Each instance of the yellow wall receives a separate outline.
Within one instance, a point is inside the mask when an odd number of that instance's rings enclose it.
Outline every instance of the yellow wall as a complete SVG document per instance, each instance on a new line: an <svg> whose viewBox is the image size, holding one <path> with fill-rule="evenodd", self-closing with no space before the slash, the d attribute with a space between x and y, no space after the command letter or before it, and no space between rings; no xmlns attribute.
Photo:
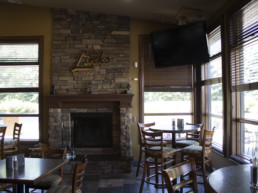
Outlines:
<svg viewBox="0 0 258 193"><path fill-rule="evenodd" d="M44 84L43 88L44 98L44 142L46 143L48 139L47 124L48 126L48 111L46 101L46 97L49 93L51 78L51 57L52 35L52 17L50 8L42 8L31 6L16 5L12 4L4 3L0 3L0 24L1 28L0 32L0 36L44 36L44 67L43 76ZM132 122L132 131L131 131L133 146L133 155L134 159L138 159L138 136L136 124L139 119L139 81L133 81L133 78L139 78L139 68L134 68L132 64L136 61L139 62L139 38L138 40L139 35L148 34L153 31L170 27L170 26L163 24L154 22L144 21L133 19L131 21L131 59L130 67L131 73L131 83L132 89L134 96L133 101L132 116L136 116L136 122Z"/></svg>
<svg viewBox="0 0 258 193"><path fill-rule="evenodd" d="M43 84L44 102L45 100L45 96L49 94L50 83L51 75L50 71L51 69L51 50L52 42L51 44L52 32L52 23L51 8L42 8L26 6L17 5L4 3L0 3L0 36L44 36L44 54L43 63L44 67L43 74L43 80L44 80ZM47 114L48 109L44 103L44 128L44 134L47 138L47 126L48 118Z"/></svg>
<svg viewBox="0 0 258 193"><path fill-rule="evenodd" d="M134 67L134 62L138 62L139 65L139 35L144 35L149 34L154 31L159 30L166 29L174 27L173 26L156 22L145 21L141 20L132 19L131 22L131 38L130 59L130 74L132 91L134 95L132 103L133 108L132 109L132 117L136 116L136 122L132 122L131 127L131 132L133 148L133 156L134 160L138 159L139 150L138 137L137 123L139 120L139 81L135 81L132 79L137 78L139 79L139 67L137 68Z"/></svg>

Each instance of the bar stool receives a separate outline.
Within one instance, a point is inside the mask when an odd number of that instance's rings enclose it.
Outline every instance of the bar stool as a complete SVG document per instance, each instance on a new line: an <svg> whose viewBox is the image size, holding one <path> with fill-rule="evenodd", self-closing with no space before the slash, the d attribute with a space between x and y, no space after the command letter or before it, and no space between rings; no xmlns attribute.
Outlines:
<svg viewBox="0 0 258 193"><path fill-rule="evenodd" d="M161 187L163 193L165 187L164 180L162 175L162 171L167 167L176 163L176 156L177 150L173 148L169 147L165 147L163 143L163 132L154 132L142 130L143 137L144 143L145 153L144 168L139 193L142 193L143 189L144 183L155 185L156 188ZM146 174L149 169L153 173L149 175L146 176ZM155 145L155 143L161 144L159 146ZM151 170L150 166L154 166L153 170L152 168ZM161 179L161 184L159 181L160 177Z"/></svg>
<svg viewBox="0 0 258 193"><path fill-rule="evenodd" d="M203 140L203 144L198 146L196 145L188 146L182 149L181 152L181 161L188 160L186 159L193 158L195 161L196 165L199 165L202 170L203 181L206 192L207 190L207 185L206 168L206 164L209 164L210 169L212 170L212 141L214 133L215 127L211 130L204 130Z"/></svg>
<svg viewBox="0 0 258 193"><path fill-rule="evenodd" d="M176 143L176 147L179 148L183 148L190 145L200 145L202 144L203 128L203 123L197 124L186 123L186 125L195 125L200 127L200 130L192 132L186 133L186 139L182 140L178 140Z"/></svg>
<svg viewBox="0 0 258 193"><path fill-rule="evenodd" d="M142 159L142 154L145 153L144 141L143 139L142 130L148 130L148 128L155 125L155 122L147 123L142 123L138 122L137 124L138 128L139 139L139 143L140 147L139 152L138 164L137 165L136 175L137 177L139 173L139 169L140 167L143 168L144 166L145 165L141 163ZM167 142L165 141L163 141L163 145L166 146ZM153 143L156 145L161 145L157 142ZM149 141L150 142L151 144L151 141Z"/></svg>

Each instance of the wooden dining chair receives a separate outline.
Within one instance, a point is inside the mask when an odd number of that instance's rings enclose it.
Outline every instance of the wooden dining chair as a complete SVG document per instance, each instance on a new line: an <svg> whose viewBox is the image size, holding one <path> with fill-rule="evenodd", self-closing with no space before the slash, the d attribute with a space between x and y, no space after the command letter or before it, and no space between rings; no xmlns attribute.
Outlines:
<svg viewBox="0 0 258 193"><path fill-rule="evenodd" d="M13 132L13 138L11 139L5 139L4 144L4 152L5 156L7 154L16 154L20 153L20 138L22 126L22 124L15 122Z"/></svg>
<svg viewBox="0 0 258 193"><path fill-rule="evenodd" d="M85 172L85 169L87 165L88 161L86 156L84 156L81 162L82 163L77 163L75 167L73 177L73 181L72 186L68 185L59 185L53 186L46 192L49 193L82 193L82 188L83 180Z"/></svg>
<svg viewBox="0 0 258 193"><path fill-rule="evenodd" d="M161 131L155 132L142 130L143 138L144 142L145 154L144 167L139 193L142 193L144 184L145 183L154 185L156 188L161 187L163 193L165 187L164 180L162 176L162 172L165 167L172 164L176 164L177 152L177 150L171 147L168 147L164 146L163 141L163 132ZM146 175L149 170L150 172L150 166L154 166L154 171L151 175ZM161 144L157 146L156 144ZM161 181L160 183L160 179L161 177Z"/></svg>
<svg viewBox="0 0 258 193"><path fill-rule="evenodd" d="M215 126L212 130L204 130L203 140L203 144L198 146L188 146L186 147L181 150L181 161L192 158L195 160L196 165L200 166L200 168L202 171L203 181L206 192L208 188L207 184L206 169L206 164L208 164L211 171L212 171L212 141L215 130Z"/></svg>
<svg viewBox="0 0 258 193"><path fill-rule="evenodd" d="M179 188L181 193L184 187L188 188L187 191L189 193L198 193L197 182L196 168L194 159L190 159L190 160L185 161L178 164L167 169L166 169L162 172L165 182L167 190L168 193L176 193ZM189 187L191 187L192 191L188 191ZM177 181L179 177L180 182L178 183ZM175 182L176 180L176 184Z"/></svg>
<svg viewBox="0 0 258 193"><path fill-rule="evenodd" d="M155 125L155 122L147 123L139 123L138 121L137 126L138 126L139 142L140 146L139 153L138 163L137 166L136 175L137 177L139 173L139 169L140 167L143 168L144 166L144 164L142 164L142 156L145 151L144 142L142 131L143 130L149 130L149 126L150 127ZM163 141L163 145L166 146L167 144L167 143L164 139ZM161 145L157 142L155 142L155 145ZM149 141L149 143L154 143L151 141Z"/></svg>
<svg viewBox="0 0 258 193"><path fill-rule="evenodd" d="M1 126L0 129L0 149L1 147L0 152L1 153L0 158L1 160L5 158L4 149L4 140L5 134L7 127L5 126Z"/></svg>
<svg viewBox="0 0 258 193"><path fill-rule="evenodd" d="M139 144L140 145L139 152L138 163L137 165L136 176L138 176L140 167L144 168L142 167L144 167L142 163L141 164L142 160L142 156L145 151L144 144L143 136L142 134L142 130L144 130L144 129L155 125L155 122L149 123L142 123L138 122L137 124L138 128Z"/></svg>
<svg viewBox="0 0 258 193"><path fill-rule="evenodd" d="M4 150L3 146L4 148L4 139L7 127L5 126L0 126L0 145L1 149L0 151L1 155L0 156L1 160L5 158ZM7 190L5 189L13 188L13 192L16 192L16 185L11 183L0 183L0 191Z"/></svg>
<svg viewBox="0 0 258 193"><path fill-rule="evenodd" d="M202 144L203 128L203 123L197 124L186 123L186 125L194 125L199 127L201 128L197 131L190 132L186 133L186 138L183 140L177 140L176 143L176 147L179 148L183 148L190 145L200 145Z"/></svg>
<svg viewBox="0 0 258 193"><path fill-rule="evenodd" d="M45 191L43 190L48 190L50 187L55 185L62 184L63 182L63 167L62 167L59 172L61 173L57 174L53 174L55 173L49 175L36 184L31 186L27 185L25 187L25 192L27 193L29 192L29 188L33 188L33 190L37 189L41 189L41 191L42 193ZM63 149L46 147L42 147L42 158L53 159L60 159L64 160L66 155L67 149L65 148Z"/></svg>

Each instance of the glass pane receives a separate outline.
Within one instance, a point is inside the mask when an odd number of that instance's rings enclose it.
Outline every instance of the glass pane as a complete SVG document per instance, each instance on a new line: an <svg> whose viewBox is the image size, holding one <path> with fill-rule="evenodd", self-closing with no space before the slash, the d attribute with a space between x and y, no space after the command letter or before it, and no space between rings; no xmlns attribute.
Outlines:
<svg viewBox="0 0 258 193"><path fill-rule="evenodd" d="M243 76L244 79L242 83L248 83L257 82L258 80L258 64L257 66L258 60L258 39L257 41L247 46L243 47L243 63L244 67Z"/></svg>
<svg viewBox="0 0 258 193"><path fill-rule="evenodd" d="M241 148L240 153L249 157L253 157L258 156L258 136L258 129L257 125L253 125L245 123L241 123L241 139L240 137L241 144Z"/></svg>
<svg viewBox="0 0 258 193"><path fill-rule="evenodd" d="M39 118L37 117L0 117L0 124L8 125L7 126L7 128L5 136L7 138L11 138L13 137L13 133L14 123L16 122L24 124L22 126L21 134L20 138L28 140L29 139L38 140L39 138Z"/></svg>
<svg viewBox="0 0 258 193"><path fill-rule="evenodd" d="M144 92L144 113L190 113L192 112L191 107L191 93L185 92Z"/></svg>
<svg viewBox="0 0 258 193"><path fill-rule="evenodd" d="M0 77L0 88L22 88L35 87L39 87L39 67L38 65L32 66L0 66L0 72L1 70Z"/></svg>
<svg viewBox="0 0 258 193"><path fill-rule="evenodd" d="M30 92L32 93L0 93L0 113L3 114L38 114L39 112L39 98L38 93Z"/></svg>
<svg viewBox="0 0 258 193"><path fill-rule="evenodd" d="M242 95L240 95L244 98L241 101L241 109L242 111L241 118L246 118L251 119L258 120L258 116L257 118L258 112L258 90L253 90L255 91L248 91L242 92Z"/></svg>
<svg viewBox="0 0 258 193"><path fill-rule="evenodd" d="M222 64L221 57L219 57L213 60L210 60L210 62L203 65L202 66L202 74L201 76L202 80L206 80L214 78L218 78L222 77Z"/></svg>
<svg viewBox="0 0 258 193"><path fill-rule="evenodd" d="M238 47L237 49L231 50L231 78L232 84L233 86L237 85L246 84L257 82L258 82L258 64L257 66L258 60L258 38L256 38L256 41L249 42L244 44L243 45Z"/></svg>
<svg viewBox="0 0 258 193"><path fill-rule="evenodd" d="M215 78L222 77L222 64L221 57L219 57L215 59L210 61L210 71L209 78L212 79L210 78Z"/></svg>
<svg viewBox="0 0 258 193"><path fill-rule="evenodd" d="M26 43L1 43L0 46L0 61L1 63L16 62L38 62L39 45L36 43L24 44Z"/></svg>
<svg viewBox="0 0 258 193"><path fill-rule="evenodd" d="M209 113L213 114L220 115L222 116L223 112L223 108L221 107L223 107L222 88L222 84L214 84L216 85L211 85L209 89L210 93L210 109Z"/></svg>
<svg viewBox="0 0 258 193"><path fill-rule="evenodd" d="M214 145L215 145L221 148L222 150L223 142L223 119L218 118L210 117L210 122L209 129L213 129L211 128L215 127L215 133L214 131L213 141Z"/></svg>

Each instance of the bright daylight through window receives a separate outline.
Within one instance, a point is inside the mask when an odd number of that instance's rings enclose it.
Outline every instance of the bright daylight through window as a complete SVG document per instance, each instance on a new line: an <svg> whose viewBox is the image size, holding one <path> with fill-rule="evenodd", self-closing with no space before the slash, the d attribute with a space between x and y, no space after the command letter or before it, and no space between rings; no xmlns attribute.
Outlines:
<svg viewBox="0 0 258 193"><path fill-rule="evenodd" d="M215 130L213 138L213 145L217 147L220 150L222 150L223 142L223 108L222 81L222 69L221 46L221 30L220 26L208 34L208 39L210 55L210 62L202 65L202 95L203 99L202 104L203 119L205 124L205 127L211 129L215 126Z"/></svg>
<svg viewBox="0 0 258 193"><path fill-rule="evenodd" d="M154 122L160 126L171 126L171 124L172 118L176 118L174 119L180 118L184 119L185 122L187 122L191 123L192 121L191 95L191 93L189 92L144 92L144 120L146 123L150 122ZM170 134L166 134L168 138Z"/></svg>
<svg viewBox="0 0 258 193"><path fill-rule="evenodd" d="M258 116L257 118L258 110L258 38L257 34L258 26L257 22L258 20L258 1L253 1L233 15L230 21L230 25L231 35L230 40L231 74L231 86L234 111L235 117L233 117L235 125L234 131L241 134L237 138L237 144L241 144L237 148L236 154L239 156L248 158L258 156Z"/></svg>
<svg viewBox="0 0 258 193"><path fill-rule="evenodd" d="M30 140L39 140L39 68L39 42L27 42L23 40L22 42L8 42L8 39L4 39L0 41L0 72L1 70L0 79L0 124L7 125L6 138L12 138L13 127L15 122L22 123L21 139Z"/></svg>

